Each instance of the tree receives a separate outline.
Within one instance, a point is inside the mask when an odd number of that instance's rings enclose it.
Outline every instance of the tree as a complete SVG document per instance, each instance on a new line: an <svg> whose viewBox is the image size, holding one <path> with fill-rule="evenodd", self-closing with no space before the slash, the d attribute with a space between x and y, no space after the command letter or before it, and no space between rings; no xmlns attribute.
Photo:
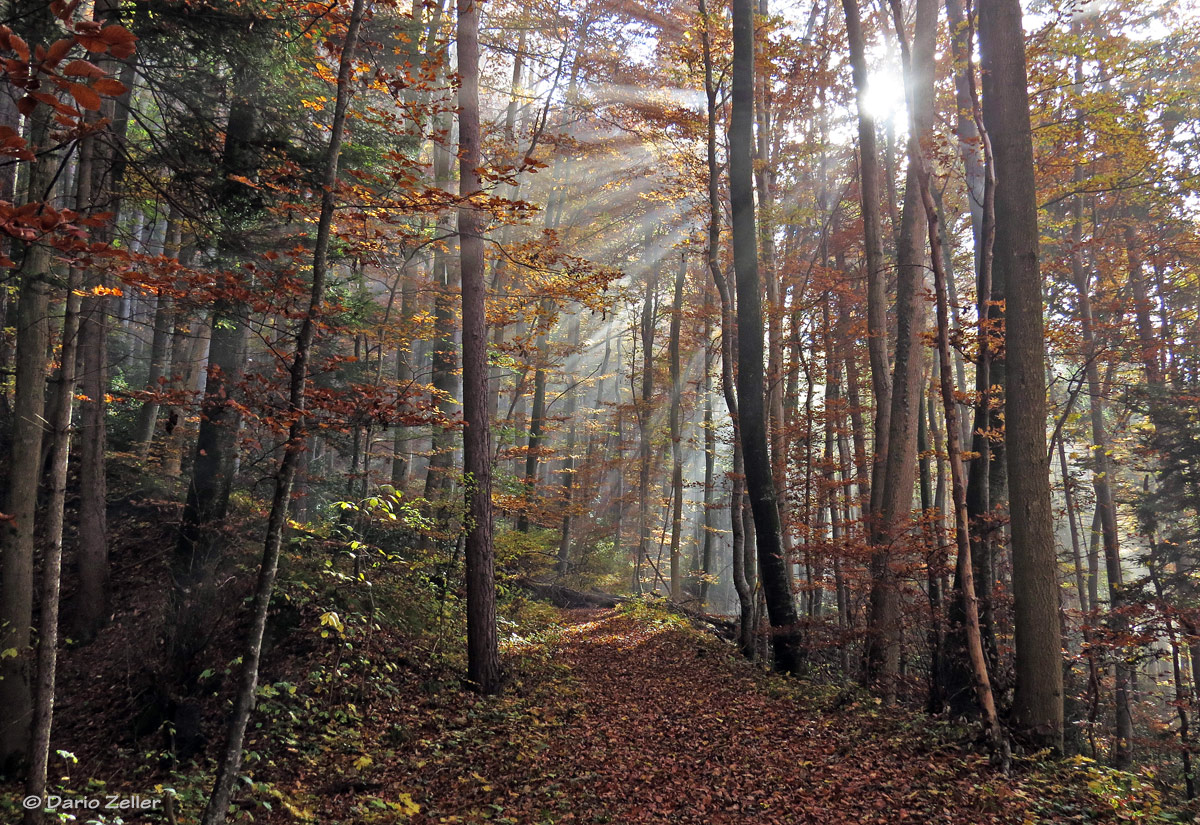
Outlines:
<svg viewBox="0 0 1200 825"><path fill-rule="evenodd" d="M289 371L288 410L290 421L287 440L275 480L274 490L251 612L251 621L234 706L230 714L224 751L202 821L202 825L223 825L241 762L245 732L255 703L264 634L300 455L306 447L305 415L312 348L324 303L327 286L328 260L337 196L339 164L351 92L352 74L366 0L352 0L339 56L334 109L321 171L321 202L313 253L309 302L298 333Z"/></svg>
<svg viewBox="0 0 1200 825"><path fill-rule="evenodd" d="M1060 751L1063 743L1063 691L1056 563L1052 526L1046 429L1045 345L1042 283L1039 267L1037 197L1031 131L1022 12L1019 0L980 0L978 28L983 77L983 119L992 143L996 177L995 206L996 225L994 277L1006 297L1005 336L1007 379L1005 403L1006 445L1012 531L1016 667L1015 721L1035 743Z"/></svg>
<svg viewBox="0 0 1200 825"><path fill-rule="evenodd" d="M497 693L501 685L497 642L491 497L492 493L487 344L487 326L485 317L484 250L481 213L470 200L480 194L479 53L479 0L458 0L458 69L460 80L460 205L458 215L462 284L464 418L464 467L469 479L469 523L465 550L467 595L468 679L484 694Z"/></svg>
<svg viewBox="0 0 1200 825"><path fill-rule="evenodd" d="M738 416L749 497L754 520L758 562L773 636L774 664L777 670L794 673L799 667L797 616L786 569L780 518L770 458L765 409L763 325L762 304L758 274L752 165L754 78L754 31L753 8L750 0L732 0L733 32L732 107L729 132L730 150L729 170L738 330L737 387Z"/></svg>

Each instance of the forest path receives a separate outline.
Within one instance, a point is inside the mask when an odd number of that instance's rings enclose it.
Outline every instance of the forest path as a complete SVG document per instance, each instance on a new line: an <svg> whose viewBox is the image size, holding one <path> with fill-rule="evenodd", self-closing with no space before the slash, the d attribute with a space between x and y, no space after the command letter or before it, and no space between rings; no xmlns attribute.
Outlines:
<svg viewBox="0 0 1200 825"><path fill-rule="evenodd" d="M786 823L1024 822L1024 815L1006 796L1003 780L991 774L984 759L949 747L939 753L914 751L922 744L915 731L887 730L860 707L826 714L799 699L803 685L765 674L736 657L728 647L669 627L654 627L614 612L580 612L564 632L564 653L578 688L573 699L586 709L586 723L571 728L548 757L569 762L575 774L589 777L586 787L613 821L701 823L779 822Z"/></svg>
<svg viewBox="0 0 1200 825"><path fill-rule="evenodd" d="M672 625L614 611L571 611L546 664L551 674L531 685L517 681L501 699L470 699L453 711L461 728L456 735L431 731L406 754L407 776L397 778L422 808L412 822L591 823L963 823L1102 822L1046 779L1017 781L992 773L985 758L919 727L921 717L883 714L871 700L832 711L807 698L804 683L768 674L740 659L728 644Z"/></svg>

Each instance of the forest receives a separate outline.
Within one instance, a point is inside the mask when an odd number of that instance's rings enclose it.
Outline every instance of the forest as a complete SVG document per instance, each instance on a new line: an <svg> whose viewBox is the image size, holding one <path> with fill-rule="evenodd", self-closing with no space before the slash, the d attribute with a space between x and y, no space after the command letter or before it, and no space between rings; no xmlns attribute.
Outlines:
<svg viewBox="0 0 1200 825"><path fill-rule="evenodd" d="M1197 822L1200 691L1200 2L1174 0L7 0L0 32L0 822L214 825L229 823L1052 823Z"/></svg>

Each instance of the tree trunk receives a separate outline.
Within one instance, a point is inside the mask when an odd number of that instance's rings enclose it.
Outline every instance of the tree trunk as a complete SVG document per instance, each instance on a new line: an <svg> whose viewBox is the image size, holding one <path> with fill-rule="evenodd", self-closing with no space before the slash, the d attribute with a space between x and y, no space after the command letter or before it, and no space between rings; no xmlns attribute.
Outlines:
<svg viewBox="0 0 1200 825"><path fill-rule="evenodd" d="M712 355L709 343L713 337L711 288L704 289L703 379L703 411L704 459L702 548L699 569L700 578L698 592L701 612L706 610L714 560L715 527L713 519L716 443L712 395Z"/></svg>
<svg viewBox="0 0 1200 825"><path fill-rule="evenodd" d="M0 774L12 775L29 752L32 713L31 670L32 661L31 634L34 580L35 533L43 438L48 344L49 276L52 263L52 247L39 243L14 244L22 252L16 274L19 279L17 314L12 437L8 471L8 497L2 511L9 517L0 524L0 653L0 707L4 708L5 722L0 727ZM50 143L52 107L39 104L28 117L28 146L39 154L29 171L24 194L25 204L41 203L50 192L59 158ZM27 17L25 34L29 42L39 45L52 36L53 24L48 6L17 4L16 11Z"/></svg>
<svg viewBox="0 0 1200 825"><path fill-rule="evenodd" d="M180 686L194 682L195 656L206 647L219 611L215 577L223 549L222 523L226 517L236 464L241 416L236 400L244 373L249 330L244 320L244 308L230 297L220 297L212 308L208 369L188 489L173 561L168 656L174 679ZM257 100L261 85L260 73L252 68L238 78L228 119L222 164L226 176L220 190L225 209L218 246L219 262L224 263L237 252L236 228L257 216L252 187L239 181L256 178L259 160L254 145L260 126Z"/></svg>
<svg viewBox="0 0 1200 825"><path fill-rule="evenodd" d="M49 460L49 500L47 505L45 535L46 548L43 561L33 718L25 791L25 797L45 798L55 702L59 629L63 533L79 337L82 270L73 265L69 270L61 341L60 370L55 392L54 417L49 423L52 445ZM75 208L82 215L91 210L92 171L92 136L81 140L75 195ZM44 815L39 809L32 809L25 812L25 825L41 825Z"/></svg>
<svg viewBox="0 0 1200 825"><path fill-rule="evenodd" d="M431 384L438 394L436 405L442 420L433 424L431 454L426 469L424 497L430 506L438 535L447 531L447 497L451 484L451 473L454 462L455 432L450 423L458 409L458 380L454 373L458 363L458 354L454 338L455 322L455 294L459 286L459 274L451 264L447 251L439 246L433 249L432 270L434 285L434 324L437 335L431 350ZM438 187L450 188L452 158L449 149L435 139L433 149L435 177ZM435 234L441 238L453 234L453 226L447 214L438 218ZM439 130L449 136L451 129L448 114L442 114Z"/></svg>
<svg viewBox="0 0 1200 825"><path fill-rule="evenodd" d="M650 442L654 387L654 359L653 355L655 320L657 313L657 297L658 277L654 262L652 261L641 315L640 330L642 345L642 362L641 395L637 408L637 417L639 432L639 475L638 490L639 500L638 545L633 584L634 593L640 595L643 590L643 565L647 562L651 540L649 488L652 458Z"/></svg>
<svg viewBox="0 0 1200 825"><path fill-rule="evenodd" d="M245 733L255 701L263 638L283 540L296 470L307 440L305 414L307 384L311 351L324 302L330 241L332 234L340 152L350 95L351 72L366 0L354 0L340 55L335 106L322 171L322 196L313 256L311 289L309 303L297 337L295 352L290 369L288 409L290 420L287 444L277 473L256 588L251 610L251 621L238 686L229 720L225 747L211 794L202 819L202 825L224 825L240 764Z"/></svg>
<svg viewBox="0 0 1200 825"><path fill-rule="evenodd" d="M758 562L769 619L773 633L774 667L781 672L796 672L799 666L797 616L787 573L779 512L772 472L765 404L762 298L759 287L752 162L754 79L754 15L751 0L732 0L733 28L732 109L730 119L730 181L733 243L737 293L738 339L737 401L747 485L754 520Z"/></svg>
<svg viewBox="0 0 1200 825"><path fill-rule="evenodd" d="M722 389L734 430L730 504L733 584L739 601L740 617L740 647L747 659L754 656L753 592L745 574L745 525L742 517L744 492L744 466L734 374L737 329L733 301L727 278L720 266L720 228L722 211L716 137L718 88L715 84L711 45L710 19L705 0L698 0L699 12L702 19L702 48L707 106L707 184L709 200L708 238L706 248L706 261L719 296L721 316L721 353Z"/></svg>
<svg viewBox="0 0 1200 825"><path fill-rule="evenodd" d="M1133 726L1130 708L1129 687L1132 675L1131 668L1123 651L1123 639L1129 631L1128 623L1122 611L1124 603L1123 580L1115 504L1110 483L1112 470L1109 459L1109 446L1104 417L1103 389L1096 361L1098 354L1090 292L1090 278L1084 266L1082 256L1082 199L1076 195L1072 208L1071 268L1078 294L1078 312L1081 319L1084 367L1088 389L1092 447L1093 485L1100 522L1102 543L1110 598L1108 623L1116 639L1116 651L1114 695L1116 723L1113 762L1116 767L1127 770L1132 764Z"/></svg>
<svg viewBox="0 0 1200 825"><path fill-rule="evenodd" d="M573 498L575 478L575 468L574 455L578 433L576 416L577 400L577 390L573 383L565 389L564 415L568 422L568 431L562 470L563 478L561 484L563 507L557 565L557 571L560 576L565 575L569 569L573 512ZM579 346L580 334L580 323L579 312L572 315L569 325L568 338L569 353L575 354Z"/></svg>
<svg viewBox="0 0 1200 825"><path fill-rule="evenodd" d="M1061 752L1063 741L1063 695L1056 555L1053 538L1048 459L1046 446L1045 343L1041 276L1039 266L1037 203L1021 5L1019 0L982 0L979 11L979 34L983 81L983 119L989 133L995 161L996 191L995 280L1005 285L1006 311L1006 459L1011 513L1016 683L1013 720L1035 744Z"/></svg>
<svg viewBox="0 0 1200 825"><path fill-rule="evenodd" d="M501 688L495 606L494 556L492 533L490 420L488 415L489 393L484 271L485 264L482 216L468 200L482 191L478 170L481 165L479 98L479 8L477 0L458 0L458 72L460 79L460 196L463 200L458 212L462 282L464 432L464 468L470 480L468 495L469 525L465 548L467 608L468 680L483 694L494 694Z"/></svg>
<svg viewBox="0 0 1200 825"><path fill-rule="evenodd" d="M172 338L171 324L175 314L173 297L159 290L156 299L153 326L149 368L146 385L148 391L157 393L162 392L169 377L166 372L170 363ZM160 407L158 400L146 400L141 406L135 426L134 442L137 446L139 457L143 462L147 459L152 444ZM179 217L173 208L165 229L164 250L158 250L158 254L165 252L165 246L179 231Z"/></svg>
<svg viewBox="0 0 1200 825"><path fill-rule="evenodd" d="M880 686L886 699L894 699L899 668L901 606L892 550L910 526L916 458L918 409L923 400L925 303L924 286L927 256L925 252L926 212L922 204L918 171L923 161L921 155L932 135L934 52L938 6L936 0L917 0L913 50L906 66L910 119L908 147L909 162L899 236L896 311L896 340L887 444L882 487L876 482L874 502L879 508L870 515L870 540L874 549L871 562L870 627L866 660L868 680ZM901 10L893 3L897 35L904 53L908 52Z"/></svg>
<svg viewBox="0 0 1200 825"><path fill-rule="evenodd" d="M669 413L669 436L671 443L672 465L672 522L670 544L670 584L671 598L678 603L683 599L682 581L681 544L683 497L683 460L681 439L682 381L680 358L680 342L683 296L686 279L686 253L680 252L680 266L675 279L669 337L669 363L671 386L671 395Z"/></svg>
<svg viewBox="0 0 1200 825"><path fill-rule="evenodd" d="M875 461L879 464L886 460L891 388L887 344L887 300L880 213L881 195L879 185L880 175L876 125L867 101L869 79L859 5L857 0L843 0L849 50L857 101L859 175L867 282L867 323L868 347L875 404Z"/></svg>

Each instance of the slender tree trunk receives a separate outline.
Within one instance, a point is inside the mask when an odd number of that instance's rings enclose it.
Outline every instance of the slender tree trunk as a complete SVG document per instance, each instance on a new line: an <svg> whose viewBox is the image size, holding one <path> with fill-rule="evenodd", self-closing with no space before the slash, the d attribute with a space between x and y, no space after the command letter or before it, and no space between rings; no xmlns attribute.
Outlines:
<svg viewBox="0 0 1200 825"><path fill-rule="evenodd" d="M79 408L78 485L80 500L78 515L78 563L79 589L72 614L76 639L89 640L109 618L109 564L107 526L107 487L106 466L108 370L108 322L113 300L94 289L108 285L105 273L99 272L85 279L85 291L93 292L82 300L80 344L84 362L78 380L82 400ZM100 59L100 68L117 75L126 89L119 99L105 98L98 115L111 121L106 142L95 144L93 166L93 200L107 205L115 215L93 233L94 242L111 242L116 230L126 165L123 147L131 117L131 103L136 74L136 60ZM94 13L97 23L119 24L121 9L116 0L98 0Z"/></svg>
<svg viewBox="0 0 1200 825"><path fill-rule="evenodd" d="M432 259L432 272L434 283L434 323L437 334L431 349L432 385L437 392L437 408L443 420L433 425L430 457L426 470L424 497L430 506L438 536L445 540L448 529L448 498L454 461L455 431L450 425L459 408L459 384L455 371L458 365L458 354L454 335L456 324L455 295L459 287L459 271L452 265L448 251L439 246L434 248ZM434 175L438 187L449 190L452 185L452 153L440 139L433 142ZM435 231L438 237L450 237L454 229L451 217L447 213L439 216ZM451 128L451 114L439 114L437 129L449 139Z"/></svg>
<svg viewBox="0 0 1200 825"><path fill-rule="evenodd" d="M73 266L69 270L62 331L59 378L55 389L54 418L49 422L52 444L49 462L49 482L50 494L46 512L45 536L46 548L43 561L33 718L25 791L26 797L45 798L56 693L56 686L64 522L79 337L82 270ZM91 164L93 155L89 144L96 139L88 136L81 141L75 195L76 211L85 215L91 208L92 171ZM25 825L41 825L44 816L41 809L26 810Z"/></svg>
<svg viewBox="0 0 1200 825"><path fill-rule="evenodd" d="M925 303L924 286L927 256L925 252L926 214L922 205L918 175L922 153L932 134L934 51L938 5L936 0L917 0L913 53L906 66L910 120L908 148L909 163L898 244L896 347L890 403L888 449L884 463L883 490L875 493L876 510L872 513L870 537L873 548L870 626L866 660L868 680L878 684L887 699L894 699L900 662L900 597L892 549L910 526L916 457L918 409L923 400ZM904 52L908 53L901 9L893 2L897 36Z"/></svg>
<svg viewBox="0 0 1200 825"><path fill-rule="evenodd" d="M1070 532L1073 563L1080 611L1086 615L1090 610L1089 605L1085 571L1081 548L1078 525L1076 520L1077 508L1074 491L1075 483L1071 475L1066 453L1064 439L1060 438L1058 442L1058 451L1061 473L1063 479L1065 508Z"/></svg>
<svg viewBox="0 0 1200 825"><path fill-rule="evenodd" d="M967 650L975 685L976 696L995 757L999 759L1005 771L1008 767L1007 745L1000 728L981 634L977 600L975 592L966 497L966 480L962 461L961 426L952 369L947 281L943 260L938 227L940 219L932 192L929 156L926 149L918 145L910 154L910 169L915 168L915 179L926 216L931 261L935 282L938 358L942 399L946 425L946 440L955 514L955 531L959 579L965 611ZM897 28L902 24L901 0L891 0ZM909 58L902 34L901 47L907 62L916 61L916 57ZM922 30L918 12L917 32Z"/></svg>
<svg viewBox="0 0 1200 825"><path fill-rule="evenodd" d="M202 819L202 825L224 825L241 762L244 736L255 701L263 638L283 540L296 470L307 440L305 419L306 393L311 351L324 302L328 264L328 251L332 234L340 154L350 94L351 72L366 0L353 0L340 55L335 106L322 168L322 196L313 256L310 301L297 337L295 352L290 368L288 412L291 419L286 447L277 473L257 584L251 610L251 620L238 686L229 720L225 747L211 794Z"/></svg>
<svg viewBox="0 0 1200 825"><path fill-rule="evenodd" d="M1091 427L1093 484L1100 521L1102 543L1109 589L1109 626L1119 640L1127 634L1128 626L1122 610L1124 604L1123 581L1115 503L1110 485L1111 471L1108 440L1104 418L1103 390L1096 360L1098 352L1090 294L1090 277L1084 267L1082 256L1082 199L1077 196L1073 205L1071 268L1078 292L1078 310L1082 327L1084 367L1088 388ZM1129 687L1132 675L1131 667L1122 651L1122 643L1117 641L1114 694L1116 723L1113 761L1115 766L1126 770L1132 763L1133 725L1130 707Z"/></svg>
<svg viewBox="0 0 1200 825"><path fill-rule="evenodd" d="M637 557L634 572L634 592L639 596L642 592L643 565L647 562L651 540L649 488L652 461L650 440L654 387L654 359L653 354L655 321L657 313L657 299L658 275L652 262L642 309L640 328L642 355L641 397L636 410L639 430L639 480L638 484L639 506L639 535Z"/></svg>
<svg viewBox="0 0 1200 825"><path fill-rule="evenodd" d="M517 524L518 531L527 533L531 522L530 514L535 506L536 485L545 418L547 373L546 364L549 357L548 333L544 330L539 333L537 341L537 362L534 375L534 393L531 407L524 474L525 502ZM548 304L543 301L543 309L549 310Z"/></svg>
<svg viewBox="0 0 1200 825"><path fill-rule="evenodd" d="M713 520L716 443L716 433L714 423L712 393L712 353L709 344L713 334L711 288L704 289L703 379L703 405L704 457L702 549L699 569L700 579L698 591L701 611L707 609L709 591L714 561L715 526Z"/></svg>
<svg viewBox="0 0 1200 825"><path fill-rule="evenodd" d="M570 384L565 391L564 415L568 423L568 431L563 460L562 479L561 484L563 511L558 552L557 571L560 576L564 575L569 571L573 509L573 500L575 481L575 462L574 455L578 434L578 423L576 419L577 399L577 388ZM572 315L569 325L568 338L568 345L572 354L578 350L580 338L580 323L579 312Z"/></svg>
<svg viewBox="0 0 1200 825"><path fill-rule="evenodd" d="M733 583L739 601L740 617L740 646L747 659L754 656L753 590L746 576L745 523L742 517L744 493L744 464L734 374L737 330L733 295L719 261L722 210L716 138L718 89L715 82L711 45L711 22L705 0L697 0L702 21L702 48L707 106L707 135L706 139L709 207L708 237L706 248L707 264L719 297L721 316L721 380L723 393L734 430L730 502Z"/></svg>
<svg viewBox="0 0 1200 825"><path fill-rule="evenodd" d="M683 459L681 439L682 381L680 358L680 342L683 296L687 273L685 253L680 252L680 266L675 279L669 340L669 363L671 386L671 394L669 414L669 435L671 442L672 466L672 522L670 544L670 582L671 598L681 602L683 595L682 581L681 546L683 498Z"/></svg>
<svg viewBox="0 0 1200 825"><path fill-rule="evenodd" d="M174 301L170 295L159 290L155 304L149 369L146 385L148 391L157 393L163 390L169 377L167 373L171 357L172 332L171 325L175 314ZM158 400L146 400L141 406L135 426L134 442L138 449L139 457L143 462L147 459L153 440L160 408ZM164 247L179 232L179 218L174 209L167 223Z"/></svg>

